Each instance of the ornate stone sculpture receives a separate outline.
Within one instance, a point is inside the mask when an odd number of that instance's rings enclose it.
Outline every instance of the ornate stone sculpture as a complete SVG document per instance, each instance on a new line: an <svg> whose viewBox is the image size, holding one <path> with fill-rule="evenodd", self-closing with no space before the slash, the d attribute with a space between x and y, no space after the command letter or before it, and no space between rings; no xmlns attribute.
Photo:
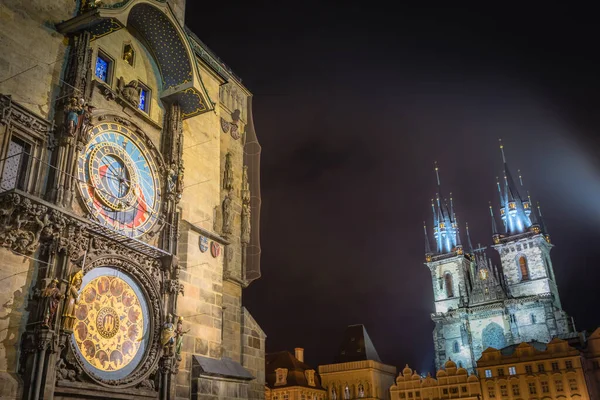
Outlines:
<svg viewBox="0 0 600 400"><path fill-rule="evenodd" d="M232 233L233 220L232 199L230 195L227 195L223 201L223 233L228 234Z"/></svg>
<svg viewBox="0 0 600 400"><path fill-rule="evenodd" d="M234 173L231 159L232 157L231 153L227 153L226 155L224 175L223 176L223 188L228 191L231 191L233 188Z"/></svg>
<svg viewBox="0 0 600 400"><path fill-rule="evenodd" d="M124 77L120 77L118 83L118 88L120 93L127 101L131 103L137 108L139 104L140 93L141 89L137 80L133 80L127 84L125 84Z"/></svg>
<svg viewBox="0 0 600 400"><path fill-rule="evenodd" d="M161 344L163 348L163 353L166 355L172 355L175 343L176 338L176 334L175 329L173 322L173 316L170 314L168 314L161 333Z"/></svg>
<svg viewBox="0 0 600 400"><path fill-rule="evenodd" d="M83 113L84 108L83 107L84 103L84 99L77 99L76 97L72 97L69 101L68 105L64 108L67 115L66 120L66 132L69 137L75 137L77 128L79 124L79 118Z"/></svg>
<svg viewBox="0 0 600 400"><path fill-rule="evenodd" d="M178 361L181 361L181 353L183 341L183 336L190 331L189 329L185 331L183 329L183 317L180 316L178 319L177 326L175 331L176 339L176 345L175 349L176 356Z"/></svg>
<svg viewBox="0 0 600 400"><path fill-rule="evenodd" d="M42 326L52 329L54 325L54 318L59 305L61 299L64 297L57 286L58 285L58 281L55 277L41 294L44 299L44 318L42 324Z"/></svg>
<svg viewBox="0 0 600 400"><path fill-rule="evenodd" d="M76 305L78 304L79 300L79 291L82 284L82 280L83 276L82 271L76 271L72 276L69 287L67 291L67 298L64 309L63 315L62 326L63 330L68 332L72 332L75 320L76 319L75 314Z"/></svg>
<svg viewBox="0 0 600 400"><path fill-rule="evenodd" d="M251 214L250 203L242 203L241 222L241 243L250 243L251 223L250 218Z"/></svg>
<svg viewBox="0 0 600 400"><path fill-rule="evenodd" d="M248 169L247 165L244 165L243 168L242 179L241 192L242 202L245 203L249 203L250 201L250 192L248 178Z"/></svg>

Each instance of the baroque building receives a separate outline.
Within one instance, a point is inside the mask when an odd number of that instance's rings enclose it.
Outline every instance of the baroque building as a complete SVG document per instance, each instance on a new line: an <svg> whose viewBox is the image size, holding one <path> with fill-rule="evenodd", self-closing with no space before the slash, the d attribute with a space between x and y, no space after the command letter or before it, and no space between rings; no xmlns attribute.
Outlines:
<svg viewBox="0 0 600 400"><path fill-rule="evenodd" d="M242 303L242 290L260 276L259 216L260 212L259 160L260 150L252 120L252 96L241 80L184 25L185 0L94 0L8 1L0 4L0 257L0 397L10 399L124 398L153 399L264 398L265 334Z"/></svg>
<svg viewBox="0 0 600 400"><path fill-rule="evenodd" d="M327 390L328 400L346 400L363 398L372 399L389 400L390 393L389 388L393 384L396 373L396 367L383 364L363 324L347 326L343 340L335 359L335 363L319 366L319 372L322 382L322 386Z"/></svg>
<svg viewBox="0 0 600 400"><path fill-rule="evenodd" d="M491 247L499 253L501 266L494 265L486 253L486 247L474 248L466 225L466 247L462 242L457 218L454 211L454 203L451 193L448 199L443 197L437 164L435 168L438 188L435 198L432 202L434 249L430 245L429 234L425 226L425 264L430 270L434 295L435 311L431 316L435 326L433 334L436 366L440 368L450 359L473 373L476 362L486 348L500 349L512 344L534 340L547 343L554 337L567 337L576 335L572 320L562 309L550 255L552 245L539 208L535 213L529 196L523 197L508 167L501 144L503 167L503 183L497 182L500 201L499 213L502 220L502 230L498 230L492 204L490 208L493 234ZM519 172L519 180L522 187L522 180Z"/></svg>
<svg viewBox="0 0 600 400"><path fill-rule="evenodd" d="M321 380L315 369L304 362L304 348L296 348L294 355L287 351L283 351L266 354L265 359L266 363L265 370L266 375L265 400L323 400L327 398L327 394L325 390L321 385Z"/></svg>
<svg viewBox="0 0 600 400"><path fill-rule="evenodd" d="M476 375L468 373L466 369L457 367L456 363L449 359L445 364L443 369L439 369L436 373L436 378L434 378L428 373L426 377L421 376L407 365L398 376L395 383L390 389L391 400L406 400L404 399L417 400L450 399L480 400L481 396L481 390L479 380Z"/></svg>

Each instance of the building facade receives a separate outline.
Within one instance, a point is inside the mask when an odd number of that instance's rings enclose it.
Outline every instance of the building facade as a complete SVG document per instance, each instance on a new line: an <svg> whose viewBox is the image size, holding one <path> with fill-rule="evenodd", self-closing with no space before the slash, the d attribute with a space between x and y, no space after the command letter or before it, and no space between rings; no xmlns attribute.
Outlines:
<svg viewBox="0 0 600 400"><path fill-rule="evenodd" d="M531 398L558 399L590 399L580 351L570 346L567 341L554 338L549 343L531 342L512 345L499 350L489 348L484 351L481 358L477 362L477 369L481 381L483 400Z"/></svg>
<svg viewBox="0 0 600 400"><path fill-rule="evenodd" d="M436 378L431 377L429 373L425 378L421 376L407 365L398 376L395 383L390 389L390 396L391 400L420 400L451 399L480 400L481 394L481 390L479 380L476 375L468 373L466 369L458 367L452 360L448 360L445 364L444 369L439 369L436 374Z"/></svg>
<svg viewBox="0 0 600 400"><path fill-rule="evenodd" d="M382 363L364 325L352 325L347 327L341 346L336 356L334 364L322 365L318 367L322 382L322 386L327 390L328 400L345 400L362 398L369 399L378 399L389 400L389 388L393 384L396 373L396 367Z"/></svg>
<svg viewBox="0 0 600 400"><path fill-rule="evenodd" d="M287 351L272 353L267 354L265 358L266 364L265 370L266 374L265 400L324 400L327 396L326 390L321 385L321 380L315 369L304 362L304 348L296 348L294 355Z"/></svg>
<svg viewBox="0 0 600 400"><path fill-rule="evenodd" d="M474 371L476 361L487 347L499 349L512 344L534 340L548 343L552 338L576 335L572 320L562 309L550 255L552 245L539 208L537 213L533 212L531 199L522 197L509 169L501 146L504 168L503 184L497 183L500 200L500 212L503 228L500 232L497 228L492 205L490 204L493 234L491 247L500 254L501 267L495 266L487 256L485 247L473 248L466 225L466 246L462 242L452 196L447 200L442 193L438 169L436 164L438 191L432 203L433 219L433 234L436 246L432 250L426 226L425 231L426 265L431 272L435 311L431 316L435 326L433 334L436 366L440 368L450 359L470 371Z"/></svg>
<svg viewBox="0 0 600 400"><path fill-rule="evenodd" d="M260 210L259 161L260 150L252 120L252 95L241 82L184 24L185 0L5 1L0 6L0 260L0 397L9 399L124 398L155 399L264 398L264 356L265 334L242 303L242 289L260 276L259 214Z"/></svg>

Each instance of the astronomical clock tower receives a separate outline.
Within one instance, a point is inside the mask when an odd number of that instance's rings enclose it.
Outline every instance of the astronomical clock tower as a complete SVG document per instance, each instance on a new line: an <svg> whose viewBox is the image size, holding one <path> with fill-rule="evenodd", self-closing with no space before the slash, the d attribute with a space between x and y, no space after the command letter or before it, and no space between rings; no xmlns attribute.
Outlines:
<svg viewBox="0 0 600 400"><path fill-rule="evenodd" d="M185 0L143 0L110 1L34 0L0 5L0 231L0 398L17 399L200 399L227 394L228 398L264 398L264 362L265 334L242 303L242 290L260 276L259 218L260 210L259 162L260 150L252 120L252 96L237 76L184 25Z"/></svg>

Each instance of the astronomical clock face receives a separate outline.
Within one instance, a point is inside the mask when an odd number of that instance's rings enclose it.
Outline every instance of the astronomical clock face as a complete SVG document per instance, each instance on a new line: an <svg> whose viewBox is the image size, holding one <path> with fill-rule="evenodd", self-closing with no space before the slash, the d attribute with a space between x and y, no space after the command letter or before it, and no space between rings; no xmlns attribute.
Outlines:
<svg viewBox="0 0 600 400"><path fill-rule="evenodd" d="M99 378L112 380L120 379L133 372L142 359L148 342L149 330L149 317L147 304L139 286L125 273L109 267L102 267L94 269L84 276L79 302L75 312L76 320L72 337L73 347L87 370Z"/></svg>
<svg viewBox="0 0 600 400"><path fill-rule="evenodd" d="M78 176L81 194L90 212L102 223L113 228L130 237L138 237L149 231L158 220L160 204L160 187L157 168L144 142L125 126L113 123L103 123L92 129L92 137L78 161Z"/></svg>

